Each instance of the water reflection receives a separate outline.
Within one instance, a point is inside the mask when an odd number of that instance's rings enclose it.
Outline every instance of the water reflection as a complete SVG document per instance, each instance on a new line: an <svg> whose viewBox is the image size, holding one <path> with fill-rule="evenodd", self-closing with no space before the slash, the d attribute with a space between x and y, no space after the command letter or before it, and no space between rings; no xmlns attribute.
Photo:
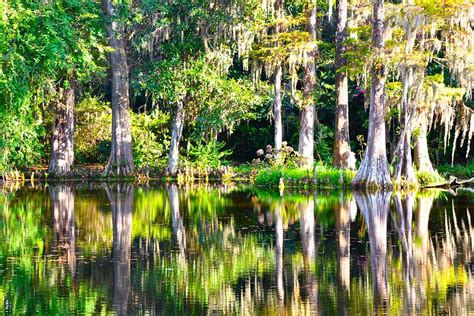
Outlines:
<svg viewBox="0 0 474 316"><path fill-rule="evenodd" d="M388 297L387 270L387 222L389 207L391 193L387 192L370 193L362 192L353 192L358 206L365 220L368 230L370 250L372 279L374 294L374 303L377 308L386 309Z"/></svg>
<svg viewBox="0 0 474 316"><path fill-rule="evenodd" d="M118 184L112 186L106 185L105 189L111 205L113 222L113 305L115 310L118 315L127 315L131 283L131 265L130 267L131 251L132 221L133 197L133 187L128 184Z"/></svg>
<svg viewBox="0 0 474 316"><path fill-rule="evenodd" d="M275 234L276 236L275 249L276 267L278 299L279 308L284 304L284 279L283 272L284 266L283 257L283 241L284 239L283 224L284 202L279 198L274 204L275 224Z"/></svg>
<svg viewBox="0 0 474 316"><path fill-rule="evenodd" d="M176 184L169 184L167 187L168 196L170 207L172 223L173 231L177 245L179 250L180 260L184 260L185 253L186 247L186 235L183 223L183 220L180 213L180 207L179 202L178 189Z"/></svg>
<svg viewBox="0 0 474 316"><path fill-rule="evenodd" d="M74 194L71 187L64 185L56 185L49 188L51 201L53 224L56 238L54 248L57 248L59 259L66 262L68 264L71 274L74 276L76 272L76 234L75 227L74 204Z"/></svg>
<svg viewBox="0 0 474 316"><path fill-rule="evenodd" d="M348 314L348 305L344 303L349 300L350 294L350 255L351 211L351 206L353 199L350 197L346 196L341 192L339 195L339 202L335 202L334 211L337 249L337 256L338 284L337 288L338 302L338 314Z"/></svg>
<svg viewBox="0 0 474 316"><path fill-rule="evenodd" d="M468 208L474 195L470 192L458 191L456 196L436 191L399 194L354 192L280 193L237 187L200 186L181 188L174 184L163 186L136 186L129 184L99 185L76 185L56 184L49 187L25 188L0 196L0 303L0 313L143 314L370 314L380 312L404 314L470 313L473 309L474 284L470 268L474 242L474 233Z"/></svg>

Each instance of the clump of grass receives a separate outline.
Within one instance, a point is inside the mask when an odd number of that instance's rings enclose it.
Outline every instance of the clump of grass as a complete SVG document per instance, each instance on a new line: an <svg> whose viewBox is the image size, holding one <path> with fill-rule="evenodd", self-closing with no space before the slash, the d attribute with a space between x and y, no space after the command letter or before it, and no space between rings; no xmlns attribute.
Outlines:
<svg viewBox="0 0 474 316"><path fill-rule="evenodd" d="M446 182L446 179L436 171L432 172L425 172L420 171L416 172L417 182L422 186L432 185L437 184L441 184Z"/></svg>
<svg viewBox="0 0 474 316"><path fill-rule="evenodd" d="M283 177L285 186L294 186L298 187L313 186L315 185L313 175L313 169L297 168L291 168L271 167L269 168L265 168L258 170L255 180L256 185L277 187L281 178ZM349 186L355 176L355 172L350 170L342 170L328 166L322 165L318 165L316 168L316 186L338 187Z"/></svg>

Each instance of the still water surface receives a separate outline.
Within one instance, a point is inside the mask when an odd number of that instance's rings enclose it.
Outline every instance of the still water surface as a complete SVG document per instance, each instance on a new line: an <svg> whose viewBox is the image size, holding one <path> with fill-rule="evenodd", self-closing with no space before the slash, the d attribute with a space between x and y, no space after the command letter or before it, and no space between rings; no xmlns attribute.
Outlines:
<svg viewBox="0 0 474 316"><path fill-rule="evenodd" d="M426 191L407 194L339 192L286 192L282 194L247 187L198 186L181 188L175 185L136 186L127 184L50 184L49 186L25 187L12 193L0 194L0 313L23 314L216 314L370 314L378 311L396 314L467 314L474 311L474 277L471 270L474 247L474 230L470 214L474 208L474 193L466 189L455 192Z"/></svg>

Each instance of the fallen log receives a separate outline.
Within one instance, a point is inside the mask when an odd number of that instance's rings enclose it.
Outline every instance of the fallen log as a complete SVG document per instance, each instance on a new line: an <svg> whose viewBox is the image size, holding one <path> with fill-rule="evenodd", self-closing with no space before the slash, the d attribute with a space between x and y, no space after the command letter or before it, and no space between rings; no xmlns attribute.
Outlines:
<svg viewBox="0 0 474 316"><path fill-rule="evenodd" d="M454 187L467 186L473 183L474 183L474 177L466 180L459 180L455 177L451 175L448 181L444 183L432 184L424 186L424 188L439 188Z"/></svg>

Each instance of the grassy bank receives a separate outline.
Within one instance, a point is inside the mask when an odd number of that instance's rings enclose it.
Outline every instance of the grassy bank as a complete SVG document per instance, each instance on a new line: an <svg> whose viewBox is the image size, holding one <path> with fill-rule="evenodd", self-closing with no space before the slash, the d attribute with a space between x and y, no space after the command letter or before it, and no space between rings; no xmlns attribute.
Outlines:
<svg viewBox="0 0 474 316"><path fill-rule="evenodd" d="M438 168L439 173L443 176L447 178L450 176L454 176L461 179L466 179L474 177L474 161L472 161L465 165L456 165L452 166L448 164L446 165L440 165Z"/></svg>
<svg viewBox="0 0 474 316"><path fill-rule="evenodd" d="M323 187L334 188L349 187L355 175L355 171L347 170L342 170L327 166L321 165L316 166L316 178L314 178L313 171L312 169L297 168L287 168L275 167L260 169L259 168L255 176L255 184L263 186L277 187L280 183L280 179L283 178L285 187Z"/></svg>

